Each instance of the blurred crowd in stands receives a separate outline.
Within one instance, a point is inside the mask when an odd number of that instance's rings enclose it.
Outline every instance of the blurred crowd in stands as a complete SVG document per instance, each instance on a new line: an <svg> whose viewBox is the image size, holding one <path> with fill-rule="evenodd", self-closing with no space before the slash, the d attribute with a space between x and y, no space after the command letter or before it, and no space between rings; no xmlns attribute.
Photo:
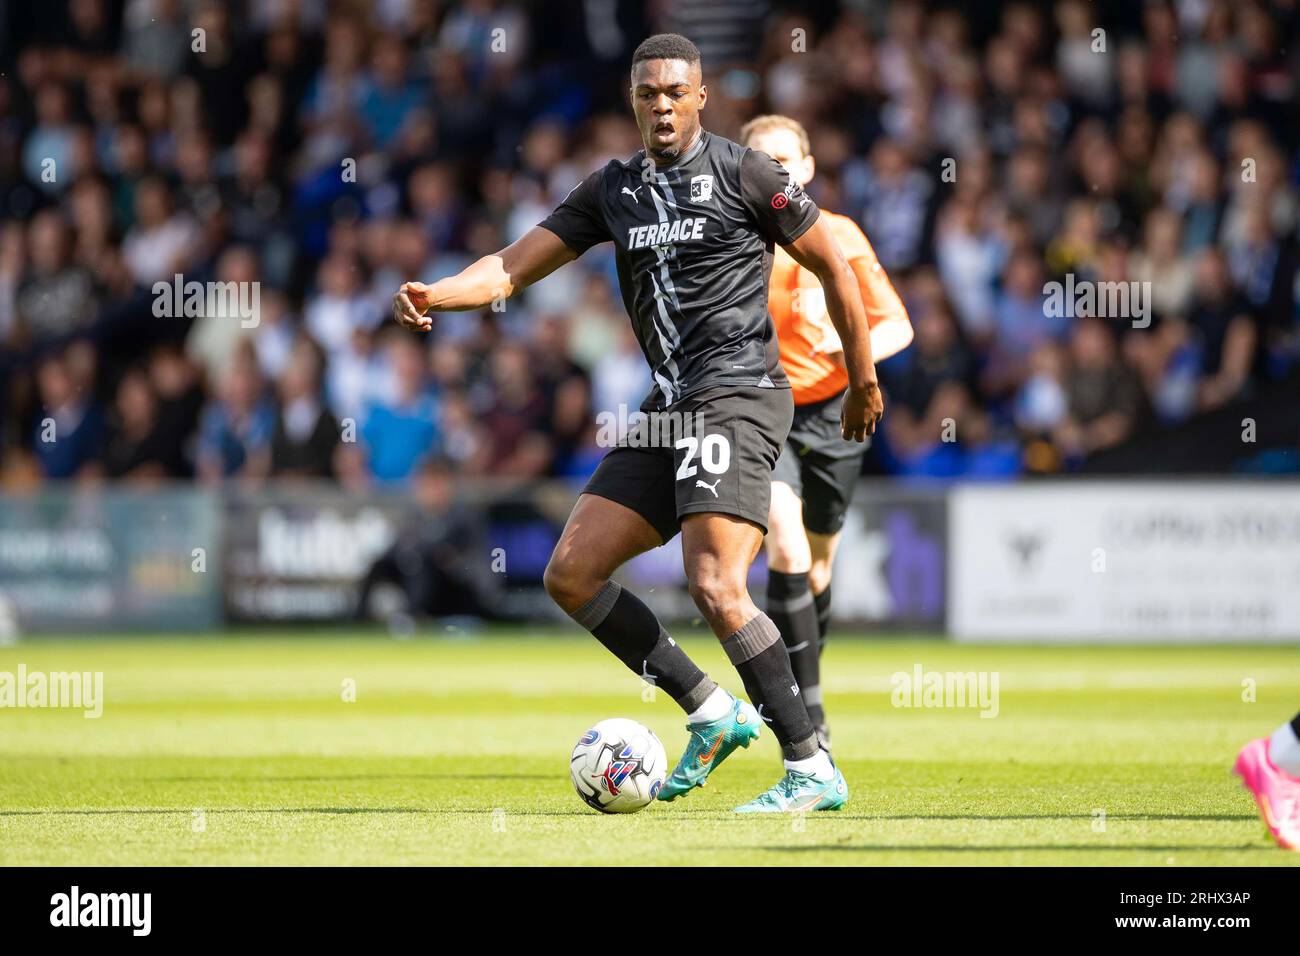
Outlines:
<svg viewBox="0 0 1300 956"><path fill-rule="evenodd" d="M441 315L425 337L391 323L391 295L404 279L435 280L508 243L545 216L589 170L640 148L626 101L629 54L648 33L676 29L700 44L711 94L704 125L726 136L757 112L789 113L808 126L819 173L809 189L821 206L856 218L903 296L918 334L910 349L881 365L888 411L867 468L904 477L994 477L1075 470L1091 455L1257 396L1294 376L1300 362L1298 253L1300 18L1293 0L1160 0L991 3L551 0L333 0L69 0L66 4L0 0L0 480L10 488L56 479L260 481L270 476L330 477L356 487L404 485L425 468L518 479L587 475L605 450L596 446L597 414L639 405L650 379L618 297L608 244L495 310ZM1069 275L1076 282L1150 282L1150 321L1048 314L1045 285ZM160 315L155 284L258 283L255 324L220 306L196 315Z"/></svg>

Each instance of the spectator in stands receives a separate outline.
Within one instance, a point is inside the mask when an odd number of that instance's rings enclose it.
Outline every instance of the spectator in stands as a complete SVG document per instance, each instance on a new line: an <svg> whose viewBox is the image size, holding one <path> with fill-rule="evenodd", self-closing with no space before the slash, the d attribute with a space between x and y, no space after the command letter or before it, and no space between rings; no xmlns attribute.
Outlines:
<svg viewBox="0 0 1300 956"><path fill-rule="evenodd" d="M257 259L249 247L231 246L218 258L214 280L222 294L210 296L202 315L194 319L185 340L187 354L202 367L211 370L223 369L229 365L236 353L249 344L260 326L262 300ZM249 315L242 312L246 306L251 308ZM171 320L183 325L185 319L179 319ZM169 277L168 286L173 284Z"/></svg>
<svg viewBox="0 0 1300 956"><path fill-rule="evenodd" d="M963 340L955 319L945 304L938 303L928 308L911 311L916 334L912 346L881 370L893 401L893 409L901 412L903 421L925 418L936 390L945 382L954 381L973 384L976 370L975 359Z"/></svg>
<svg viewBox="0 0 1300 956"><path fill-rule="evenodd" d="M1021 472L1020 447L1016 442L997 435L992 417L976 403L969 388L962 382L948 381L940 385L923 418L910 427L888 432L893 452L898 455L897 469L901 475L912 478L947 479L963 476L974 478L1009 478ZM903 435L905 440L895 443L895 435Z"/></svg>
<svg viewBox="0 0 1300 956"><path fill-rule="evenodd" d="M120 258L114 226L111 194L104 179L96 175L89 175L80 179L69 191L67 206L75 242L73 257L78 264L89 271L101 286L106 285L105 277L115 271Z"/></svg>
<svg viewBox="0 0 1300 956"><path fill-rule="evenodd" d="M218 388L219 398L205 409L200 426L197 454L197 474L203 481L212 484L231 479L255 481L264 477L268 469L270 447L275 425L274 409L264 394L263 381L252 353L246 348L239 351L221 373Z"/></svg>
<svg viewBox="0 0 1300 956"><path fill-rule="evenodd" d="M589 379L586 371L568 356L568 325L562 316L542 316L533 323L531 349L533 363L547 407L543 415L546 430L553 444L553 471L567 470L569 457L575 453L592 420Z"/></svg>
<svg viewBox="0 0 1300 956"><path fill-rule="evenodd" d="M161 345L154 349L148 360L148 379L159 404L159 428L167 445L180 451L185 476L194 473L195 438L203 408L205 397L199 369L175 345Z"/></svg>
<svg viewBox="0 0 1300 956"><path fill-rule="evenodd" d="M150 4L133 4L126 18L126 33L123 43L124 57L131 68L143 74L155 76L174 76L182 65L190 37L182 13L180 0L156 0Z"/></svg>
<svg viewBox="0 0 1300 956"><path fill-rule="evenodd" d="M465 394L459 391L445 391L442 396L440 425L443 433L443 444L446 460L455 466L461 474L472 476L485 474L487 470L488 439L477 419L471 404Z"/></svg>
<svg viewBox="0 0 1300 956"><path fill-rule="evenodd" d="M135 282L147 288L160 280L171 282L176 274L185 272L198 252L199 235L196 225L188 215L174 210L167 183L159 176L148 176L140 182L134 192L135 222L124 238L123 249L126 262Z"/></svg>
<svg viewBox="0 0 1300 956"><path fill-rule="evenodd" d="M278 384L278 399L274 429L271 445L271 474L276 477L329 478L334 474L334 457L339 441L339 424L321 403L321 355L318 348L310 339L303 337L297 341Z"/></svg>
<svg viewBox="0 0 1300 956"><path fill-rule="evenodd" d="M1278 295L1277 281L1281 270L1287 265L1282 243L1272 230L1268 211L1261 203L1240 208L1231 233L1224 237L1223 245L1233 285L1240 293L1246 306L1258 315L1266 310Z"/></svg>
<svg viewBox="0 0 1300 956"><path fill-rule="evenodd" d="M1194 343L1199 352L1201 381L1198 390L1198 404L1201 409L1213 409L1241 396L1248 386L1258 343L1258 333L1255 322L1239 293L1233 289L1224 254L1214 247L1201 252L1196 261L1195 291L1188 315L1189 324Z"/></svg>
<svg viewBox="0 0 1300 956"><path fill-rule="evenodd" d="M551 439L546 432L547 401L534 373L528 352L518 343L504 342L493 350L490 363L494 400L482 418L489 442L487 467L490 474L516 478L536 478L545 474L552 456Z"/></svg>
<svg viewBox="0 0 1300 956"><path fill-rule="evenodd" d="M463 234L463 218L461 205L457 198L456 182L452 171L445 163L428 163L414 170L408 182L408 190L412 216L428 237L434 249L445 249L455 245Z"/></svg>
<svg viewBox="0 0 1300 956"><path fill-rule="evenodd" d="M1068 358L1064 348L1055 342L1049 341L1038 345L1030 359L1030 374L1017 393L1013 411L1015 423L1028 440L1052 435L1065 420L1070 410L1070 397L1068 391Z"/></svg>
<svg viewBox="0 0 1300 956"><path fill-rule="evenodd" d="M288 364L301 332L297 318L291 312L287 296L279 290L264 283L260 287L258 321L254 332L250 337L257 360L264 376L269 380L278 380Z"/></svg>
<svg viewBox="0 0 1300 956"><path fill-rule="evenodd" d="M1065 381L1065 394L1069 413L1054 431L1057 444L1067 458L1080 458L1090 453L1116 445L1133 434L1144 410L1141 385L1137 375L1120 357L1111 326L1103 319L1087 317L1078 320L1072 329L1069 345L1070 365Z"/></svg>
<svg viewBox="0 0 1300 956"><path fill-rule="evenodd" d="M1004 252L988 221L987 209L974 197L958 197L948 203L940 213L937 229L935 254L939 271L965 334L978 341L987 341L993 334L995 287Z"/></svg>
<svg viewBox="0 0 1300 956"><path fill-rule="evenodd" d="M269 469L269 440L248 407L228 421L227 370L251 339L263 379L283 386L301 333L323 347L321 415L355 425L380 408L406 423L415 399L397 396L390 349L374 343L393 287L405 279L446 276L536 224L589 172L640 147L618 87L635 41L672 23L695 24L735 68L716 78L708 128L729 137L750 114L775 110L798 115L812 133L819 163L814 199L858 218L917 322L917 343L882 369L891 410L868 467L959 476L1005 472L1003 428L1017 428L1039 471L1073 466L1097 441L1053 442L1061 388L1101 373L1056 346L1092 354L1078 319L1042 314L1044 280L1146 281L1155 303L1151 327L1126 331L1113 359L1138 376L1141 408L1124 434L1195 427L1194 419L1277 381L1300 365L1300 194L1294 70L1300 27L1284 4L1147 2L1136 15L1071 0L962 7L893 1L869 17L845 0L806 10L760 2L724 24L707 2L617 6L617 16L503 0L458 4L230 4L138 0L39 6L40 16L8 16L0 56L0 458L37 460L42 357L89 335L95 361L64 356L86 391L139 411L146 405L134 370L147 366L161 428L189 471L200 443L208 477ZM639 404L648 378L615 288L614 255L606 244L527 292L503 313L438 315L416 362L437 381L447 457L468 472L530 476L581 472L591 455L585 391L598 411ZM262 317L254 331L222 316L163 322L148 311L152 283L181 272L185 279L259 282ZM940 407L961 415L960 441L921 461ZM361 481L372 481L370 452L350 446ZM1106 29L1107 54L1093 53L1095 28ZM498 27L507 29L504 51L485 42ZM793 29L802 29L807 52L792 50ZM172 348L190 332L190 359ZM563 315L562 331L538 318ZM198 413L213 427L199 440ZM403 428L375 425L389 440Z"/></svg>
<svg viewBox="0 0 1300 956"><path fill-rule="evenodd" d="M19 286L16 301L16 314L19 332L33 345L48 343L87 328L95 316L94 282L88 271L72 261L69 230L57 211L48 209L36 214L28 228L28 247L30 258L30 272Z"/></svg>
<svg viewBox="0 0 1300 956"><path fill-rule="evenodd" d="M354 259L343 253L334 253L322 261L317 271L317 292L308 299L304 315L306 329L331 359L355 350L355 332L373 330L383 318L383 313L378 311L364 294L359 265Z"/></svg>
<svg viewBox="0 0 1300 956"><path fill-rule="evenodd" d="M344 466L350 479L357 483L394 484L406 481L430 455L437 454L441 446L438 403L430 388L422 340L407 332L393 328L385 334L383 347L384 376L392 382L391 398L374 400L363 413L357 446L351 446Z"/></svg>
<svg viewBox="0 0 1300 956"><path fill-rule="evenodd" d="M423 105L423 95L418 87L408 79L407 50L400 36L392 33L381 33L375 40L371 55L370 70L365 80L361 100L360 115L368 126L369 139L377 147L386 148L393 142L408 116Z"/></svg>
<svg viewBox="0 0 1300 956"><path fill-rule="evenodd" d="M1008 161L1007 201L1009 209L1027 220L1030 224L1031 237L1037 246L1043 246L1059 230L1064 212L1061 200L1053 187L1050 155L1042 148L1026 146L1014 153Z"/></svg>
<svg viewBox="0 0 1300 956"><path fill-rule="evenodd" d="M18 292L23 280L26 256L23 226L15 221L0 225L0 356L9 351L8 346L16 340L18 327Z"/></svg>
<svg viewBox="0 0 1300 956"><path fill-rule="evenodd" d="M881 138L872 150L870 172L866 187L865 208L862 214L864 228L870 236L880 262L891 272L909 268L917 262L920 256L929 204L934 187L932 178L910 165L906 153L894 142Z"/></svg>
<svg viewBox="0 0 1300 956"><path fill-rule="evenodd" d="M1077 280L1093 280L1097 256L1101 243L1102 226L1097 205L1091 198L1078 198L1069 202L1066 208L1061 231L1048 243L1044 253L1047 269L1051 275L1061 276L1071 272Z"/></svg>
<svg viewBox="0 0 1300 956"><path fill-rule="evenodd" d="M61 193L73 181L73 165L75 129L72 123L69 91L62 83L52 81L42 84L36 92L34 101L36 122L26 140L23 152L23 171L28 181L50 194Z"/></svg>
<svg viewBox="0 0 1300 956"><path fill-rule="evenodd" d="M1047 341L1061 339L1070 321L1063 313L1065 309L1048 309L1044 288L1041 260L1027 251L1015 253L1008 263L1003 276L1002 291L994 303L994 333L982 379L985 392L992 396L1001 396L1018 388L1029 374L1029 359L1035 349Z"/></svg>
<svg viewBox="0 0 1300 956"><path fill-rule="evenodd" d="M158 398L145 371L139 367L128 370L119 382L103 455L103 470L108 478L140 484L155 483L164 479L181 477L186 472L180 445L171 440L166 427L160 418Z"/></svg>
<svg viewBox="0 0 1300 956"><path fill-rule="evenodd" d="M1193 287L1193 267L1189 257L1182 253L1180 217L1167 207L1158 206L1149 213L1145 221L1143 247L1133 259L1133 279L1149 284L1154 311L1161 316L1184 315L1191 298Z"/></svg>
<svg viewBox="0 0 1300 956"><path fill-rule="evenodd" d="M1219 166L1212 153L1206 148L1197 150L1188 164L1186 175L1174 183L1168 201L1182 216L1184 221L1183 238L1184 250L1193 254L1213 244L1217 237L1223 209L1219 194Z"/></svg>
<svg viewBox="0 0 1300 956"><path fill-rule="evenodd" d="M40 418L36 427L33 445L41 473L48 479L84 478L95 472L104 443L105 428L103 411L88 390L79 388L66 353L51 353L41 360L36 373L40 404Z"/></svg>

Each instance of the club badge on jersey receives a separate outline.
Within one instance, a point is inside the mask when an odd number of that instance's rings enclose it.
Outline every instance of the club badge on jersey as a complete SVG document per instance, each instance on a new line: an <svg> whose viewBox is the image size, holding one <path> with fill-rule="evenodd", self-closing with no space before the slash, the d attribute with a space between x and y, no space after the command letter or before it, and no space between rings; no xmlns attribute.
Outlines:
<svg viewBox="0 0 1300 956"><path fill-rule="evenodd" d="M710 201L713 193L713 175L696 175L690 181L690 202L695 203L701 203Z"/></svg>

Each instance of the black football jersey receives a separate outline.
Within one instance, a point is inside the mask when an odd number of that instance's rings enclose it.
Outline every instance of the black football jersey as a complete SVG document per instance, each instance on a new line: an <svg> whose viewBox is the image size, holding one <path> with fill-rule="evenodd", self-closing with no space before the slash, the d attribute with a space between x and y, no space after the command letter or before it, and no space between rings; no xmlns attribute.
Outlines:
<svg viewBox="0 0 1300 956"><path fill-rule="evenodd" d="M818 208L784 168L769 156L704 131L694 145L671 166L654 166L641 150L627 162L614 160L582 181L542 224L579 255L598 242L614 241L621 295L655 382L641 409L661 410L696 390L721 385L747 385L772 388L790 387L780 364L775 330L766 304L774 244L791 244L817 220Z"/></svg>

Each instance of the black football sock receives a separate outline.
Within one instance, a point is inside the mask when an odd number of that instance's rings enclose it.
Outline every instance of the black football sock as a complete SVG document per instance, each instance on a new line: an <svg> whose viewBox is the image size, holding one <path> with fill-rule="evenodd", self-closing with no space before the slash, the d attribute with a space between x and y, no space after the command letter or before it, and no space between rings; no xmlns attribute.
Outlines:
<svg viewBox="0 0 1300 956"><path fill-rule="evenodd" d="M772 729L786 760L801 760L814 756L819 750L817 737L792 672L788 653L778 630L767 615L760 613L727 638L723 644L732 663L736 666L751 702L757 707L762 718Z"/></svg>
<svg viewBox="0 0 1300 956"><path fill-rule="evenodd" d="M1291 723L1292 728L1298 738L1300 738L1300 713L1298 713Z"/></svg>
<svg viewBox="0 0 1300 956"><path fill-rule="evenodd" d="M570 616L588 630L632 671L670 695L688 714L700 707L718 685L705 675L664 630L654 613L634 595L613 581L607 581L600 591Z"/></svg>
<svg viewBox="0 0 1300 956"><path fill-rule="evenodd" d="M819 622L813 596L808 587L807 573L787 573L769 570L767 593L767 614L780 633L789 655L791 669L797 683L813 724L817 725L825 722L819 677Z"/></svg>
<svg viewBox="0 0 1300 956"><path fill-rule="evenodd" d="M819 628L819 653L825 648L830 619L831 595L831 586L829 582L824 590L814 595L814 601Z"/></svg>

